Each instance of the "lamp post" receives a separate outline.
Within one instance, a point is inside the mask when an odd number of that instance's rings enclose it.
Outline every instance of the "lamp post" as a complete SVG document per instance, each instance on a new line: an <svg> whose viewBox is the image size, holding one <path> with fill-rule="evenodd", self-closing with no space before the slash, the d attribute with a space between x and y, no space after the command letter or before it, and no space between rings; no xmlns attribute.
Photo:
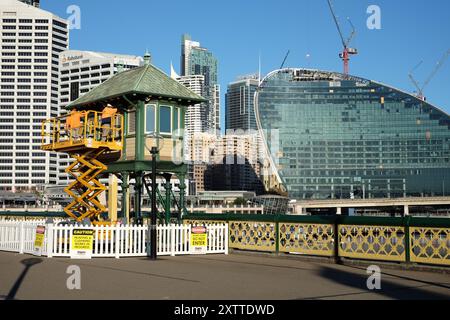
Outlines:
<svg viewBox="0 0 450 320"><path fill-rule="evenodd" d="M157 216L156 193L156 180L157 176L156 172L157 168L156 158L159 152L157 147L151 147L152 163L152 177L151 175L152 183L152 194L151 198L152 204L151 220L150 225L150 260L157 260L157 250L156 246L157 240Z"/></svg>
<svg viewBox="0 0 450 320"><path fill-rule="evenodd" d="M160 141L164 142L163 137L158 135L153 135L153 141L155 145L150 148L146 147L150 152L152 157L152 172L151 176L152 184L152 190L151 199L152 207L150 223L148 225L147 256L152 260L157 260L157 205L156 201L157 179L157 157L159 153L163 146L163 142L161 145L159 142Z"/></svg>

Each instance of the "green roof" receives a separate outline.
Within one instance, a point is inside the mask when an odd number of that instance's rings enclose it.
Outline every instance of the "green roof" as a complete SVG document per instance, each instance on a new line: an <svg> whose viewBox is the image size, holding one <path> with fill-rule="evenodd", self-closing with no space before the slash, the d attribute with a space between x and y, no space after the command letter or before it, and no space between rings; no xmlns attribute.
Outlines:
<svg viewBox="0 0 450 320"><path fill-rule="evenodd" d="M171 78L162 71L151 64L122 72L117 74L108 80L93 89L70 104L66 108L77 108L100 102L106 102L109 100L131 94L138 94L152 97L158 99L171 99L181 101L188 104L194 104L208 101L192 91L174 79Z"/></svg>

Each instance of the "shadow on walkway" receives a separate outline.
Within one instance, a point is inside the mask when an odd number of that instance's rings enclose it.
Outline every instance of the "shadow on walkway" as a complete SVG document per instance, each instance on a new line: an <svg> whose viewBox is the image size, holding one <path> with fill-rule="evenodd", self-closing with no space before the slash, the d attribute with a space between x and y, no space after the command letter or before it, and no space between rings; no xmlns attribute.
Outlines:
<svg viewBox="0 0 450 320"><path fill-rule="evenodd" d="M402 300L450 300L450 290L445 294L430 291L425 289L426 288L438 287L443 288L442 285L429 282L421 282L420 280L410 279L407 280L420 282L423 284L416 286L408 286L383 278L383 273L381 280L381 290L376 290L372 291L367 288L367 281L370 275L363 275L334 268L328 267L321 267L318 273L321 277L325 278L339 284L354 288L356 292L325 296L321 296L306 298L313 300L318 299L343 298L346 296L352 296L370 294L377 294L391 299Z"/></svg>
<svg viewBox="0 0 450 320"><path fill-rule="evenodd" d="M16 281L8 294L5 298L5 300L14 300L17 293L30 268L34 266L43 262L43 259L37 258L29 258L31 259L26 259L21 261L21 262L25 267L21 274Z"/></svg>

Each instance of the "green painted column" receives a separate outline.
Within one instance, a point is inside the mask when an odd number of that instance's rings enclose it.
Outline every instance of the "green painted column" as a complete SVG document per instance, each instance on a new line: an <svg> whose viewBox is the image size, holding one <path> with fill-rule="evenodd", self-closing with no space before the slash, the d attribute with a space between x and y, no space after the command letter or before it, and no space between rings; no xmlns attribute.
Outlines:
<svg viewBox="0 0 450 320"><path fill-rule="evenodd" d="M124 116L123 138L124 137L122 153L122 158L121 156L122 161L125 161L126 159L127 141L126 136L127 138L128 130L128 122L129 116L128 112L125 112L123 118Z"/></svg>
<svg viewBox="0 0 450 320"><path fill-rule="evenodd" d="M405 259L407 264L410 264L411 262L411 234L410 230L411 220L411 216L407 216L404 218L405 238Z"/></svg>
<svg viewBox="0 0 450 320"><path fill-rule="evenodd" d="M122 175L122 207L121 218L125 218L127 219L127 223L129 223L128 219L129 217L129 190L129 183L128 178L129 180L129 174L125 171Z"/></svg>
<svg viewBox="0 0 450 320"><path fill-rule="evenodd" d="M164 177L166 182L165 183L165 223L168 224L170 223L171 211L171 190L172 192L171 179L172 175L170 174L165 174Z"/></svg>
<svg viewBox="0 0 450 320"><path fill-rule="evenodd" d="M137 104L135 116L136 130L135 153L135 161L143 161L145 158L145 105L143 101L139 101Z"/></svg>
<svg viewBox="0 0 450 320"><path fill-rule="evenodd" d="M139 225L143 224L143 220L141 206L142 195L143 179L143 174L142 172L138 172L136 173L135 192L135 202L134 206L135 210L135 219L136 219L135 223Z"/></svg>
<svg viewBox="0 0 450 320"><path fill-rule="evenodd" d="M183 217L183 216L187 214L186 210L185 199L186 186L185 183L185 174L179 174L178 177L180 181L180 187L179 185L180 193L180 204L179 221L181 221Z"/></svg>

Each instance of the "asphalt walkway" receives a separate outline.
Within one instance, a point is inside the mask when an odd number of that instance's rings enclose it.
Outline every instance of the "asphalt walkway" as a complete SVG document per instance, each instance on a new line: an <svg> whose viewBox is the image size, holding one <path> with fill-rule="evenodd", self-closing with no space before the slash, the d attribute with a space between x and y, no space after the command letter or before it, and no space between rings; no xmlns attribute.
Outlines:
<svg viewBox="0 0 450 320"><path fill-rule="evenodd" d="M185 300L284 300L309 299L450 299L450 274L382 269L381 290L369 291L366 284L368 277L365 267L333 265L326 262L313 262L273 257L233 254L228 256L219 255L171 257L161 257L155 263L144 258L112 259L97 259L86 261L63 259L36 258L31 256L0 252L0 299L34 300L49 299L63 300L92 299ZM67 281L70 276L67 272L68 266L79 266L81 273L81 290L68 290Z"/></svg>

